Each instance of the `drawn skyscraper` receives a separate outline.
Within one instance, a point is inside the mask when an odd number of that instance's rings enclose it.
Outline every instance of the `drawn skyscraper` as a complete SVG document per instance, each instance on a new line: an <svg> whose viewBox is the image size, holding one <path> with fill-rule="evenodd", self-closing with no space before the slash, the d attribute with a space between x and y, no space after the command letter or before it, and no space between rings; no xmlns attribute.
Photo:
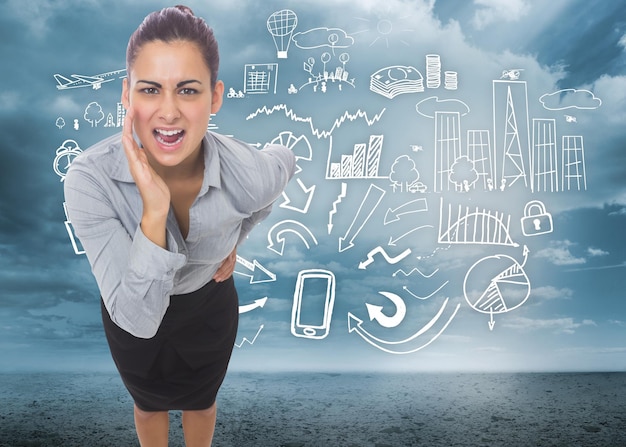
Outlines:
<svg viewBox="0 0 626 447"><path fill-rule="evenodd" d="M435 112L435 150L434 191L437 192L455 190L456 186L450 179L449 176L452 166L457 159L462 156L460 121L460 113L456 112Z"/></svg>
<svg viewBox="0 0 626 447"><path fill-rule="evenodd" d="M480 180L476 183L482 183L484 189L489 189L489 180L491 180L491 186L493 189L493 180L494 176L493 169L493 161L491 155L490 135L488 130L467 130L467 157L473 162L474 168L478 174Z"/></svg>
<svg viewBox="0 0 626 447"><path fill-rule="evenodd" d="M501 160L502 172L495 175L500 175L499 180L508 187L513 186L518 180L522 179L525 187L527 182L524 158L524 154L530 155L530 144L527 90L525 81L511 81L493 80L493 110L494 132L494 160Z"/></svg>
<svg viewBox="0 0 626 447"><path fill-rule="evenodd" d="M582 136L562 136L562 190L569 190L574 189L581 190L586 190L586 174L583 138Z"/></svg>
<svg viewBox="0 0 626 447"><path fill-rule="evenodd" d="M556 121L553 119L533 119L532 147L532 151L530 163L531 177L531 191L555 192L559 190L558 179L557 145L556 136Z"/></svg>

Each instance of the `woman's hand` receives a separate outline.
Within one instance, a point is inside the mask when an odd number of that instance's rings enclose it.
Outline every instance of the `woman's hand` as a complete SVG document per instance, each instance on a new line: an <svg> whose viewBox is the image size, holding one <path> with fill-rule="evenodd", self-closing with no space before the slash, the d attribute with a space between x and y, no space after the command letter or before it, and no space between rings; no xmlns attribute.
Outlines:
<svg viewBox="0 0 626 447"><path fill-rule="evenodd" d="M145 150L137 145L133 137L133 130L134 110L130 107L125 118L122 136L122 143L129 165L129 169L141 196L143 204L143 213L141 223L142 230L146 237L159 246L166 248L166 235L165 228L170 205L170 190L164 181L155 171L149 163Z"/></svg>
<svg viewBox="0 0 626 447"><path fill-rule="evenodd" d="M224 260L216 272L213 278L216 282L221 282L229 278L233 273L235 268L236 262L236 246L231 253Z"/></svg>

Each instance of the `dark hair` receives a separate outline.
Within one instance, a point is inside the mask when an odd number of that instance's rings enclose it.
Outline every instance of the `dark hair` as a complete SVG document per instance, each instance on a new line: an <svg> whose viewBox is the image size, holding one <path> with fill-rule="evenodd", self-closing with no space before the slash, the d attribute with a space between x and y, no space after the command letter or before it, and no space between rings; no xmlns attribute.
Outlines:
<svg viewBox="0 0 626 447"><path fill-rule="evenodd" d="M152 13L147 16L131 36L128 43L126 55L127 72L130 76L130 69L137 57L138 52L144 44L155 41L170 43L176 41L187 41L196 44L203 55L206 64L210 72L212 88L216 84L219 65L219 56L218 45L212 30L202 18L196 17L190 8L182 5L172 6Z"/></svg>

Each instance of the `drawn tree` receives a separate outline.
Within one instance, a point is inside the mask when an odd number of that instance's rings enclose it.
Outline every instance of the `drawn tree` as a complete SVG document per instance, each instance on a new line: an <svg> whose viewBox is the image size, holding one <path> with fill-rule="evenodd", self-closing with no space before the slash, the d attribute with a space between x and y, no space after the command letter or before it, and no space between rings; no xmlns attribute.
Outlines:
<svg viewBox="0 0 626 447"><path fill-rule="evenodd" d="M96 127L99 122L103 120L105 116L101 106L96 102L91 102L85 110L84 117L86 121L90 122L92 127Z"/></svg>
<svg viewBox="0 0 626 447"><path fill-rule="evenodd" d="M470 187L472 187L478 179L479 175L474 166L474 163L466 156L461 156L452 165L449 177L450 181L456 185L458 191L468 191Z"/></svg>
<svg viewBox="0 0 626 447"><path fill-rule="evenodd" d="M408 155L402 155L395 160L391 168L391 172L389 178L391 180L393 188L399 187L401 192L405 191L409 185L415 184L419 179L420 175L413 160Z"/></svg>

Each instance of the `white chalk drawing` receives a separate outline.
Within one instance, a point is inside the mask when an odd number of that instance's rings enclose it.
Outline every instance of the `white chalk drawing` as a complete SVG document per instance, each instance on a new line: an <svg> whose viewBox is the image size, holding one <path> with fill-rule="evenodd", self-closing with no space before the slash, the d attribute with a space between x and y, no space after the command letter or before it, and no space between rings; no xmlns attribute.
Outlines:
<svg viewBox="0 0 626 447"><path fill-rule="evenodd" d="M525 69L504 69L500 78L501 79L507 79L512 81L517 80L520 78L521 72Z"/></svg>
<svg viewBox="0 0 626 447"><path fill-rule="evenodd" d="M335 277L332 271L321 269L307 269L299 272L297 277L293 300L291 323L291 332L293 336L311 339L324 339L329 333L335 299Z"/></svg>
<svg viewBox="0 0 626 447"><path fill-rule="evenodd" d="M353 121L357 119L364 119L368 126L371 126L380 120L386 108L384 108L370 119L368 113L359 109L354 113L346 112L336 119L330 129L326 130L321 130L313 125L313 117L300 117L290 108L285 104L281 104L270 107L264 106L247 116L246 120L254 119L263 114L268 116L280 111L282 111L286 117L295 122L308 123L310 127L312 135L316 136L318 139L330 137L334 131L342 125L346 120Z"/></svg>
<svg viewBox="0 0 626 447"><path fill-rule="evenodd" d="M583 135L564 135L562 138L562 190L570 190L575 189L579 191L587 189L586 170Z"/></svg>
<svg viewBox="0 0 626 447"><path fill-rule="evenodd" d="M413 216L409 216L410 215L422 212L428 211L428 207L427 202L425 198L420 198L405 203L395 208L388 208L384 220L384 225L399 221L403 217L413 218Z"/></svg>
<svg viewBox="0 0 626 447"><path fill-rule="evenodd" d="M575 123L577 122L577 118L574 116L565 114L564 117L566 122L569 123Z"/></svg>
<svg viewBox="0 0 626 447"><path fill-rule="evenodd" d="M295 234L304 244L307 249L310 249L312 244L317 245L318 241L310 230L303 224L297 221L288 219L276 223L268 232L268 244L267 248L282 256L284 251L285 242L286 242L284 235L287 233Z"/></svg>
<svg viewBox="0 0 626 447"><path fill-rule="evenodd" d="M413 193L422 192L420 193L426 192L427 186L423 183L419 181L420 175L415 163L408 155L403 155L396 158L392 164L391 171L389 175L393 192L409 192Z"/></svg>
<svg viewBox="0 0 626 447"><path fill-rule="evenodd" d="M516 260L509 256L501 254L482 258L471 266L464 279L463 288L465 299L472 308L478 312L490 315L489 329L493 330L495 324L494 315L509 312L519 307L526 302L530 295L531 287L530 281L524 269L528 257L529 249L524 245L523 252L523 260L521 264Z"/></svg>
<svg viewBox="0 0 626 447"><path fill-rule="evenodd" d="M328 223L327 227L329 236L331 234L333 227L333 217L337 212L337 207L346 196L347 194L347 183L342 182L341 187L341 191L337 197L337 198L333 203L331 211L329 211Z"/></svg>
<svg viewBox="0 0 626 447"><path fill-rule="evenodd" d="M392 99L401 94L419 93L424 91L423 75L414 67L410 66L395 65L382 68L374 73L370 77L370 90L387 98Z"/></svg>
<svg viewBox="0 0 626 447"><path fill-rule="evenodd" d="M439 270L438 268L433 271L432 273L428 274L423 273L420 269L416 268L414 268L408 272L403 271L405 270L400 269L393 273L392 276L395 277L400 274L401 274L405 277L411 276L412 274L417 273L421 276L425 278L429 278L435 275Z"/></svg>
<svg viewBox="0 0 626 447"><path fill-rule="evenodd" d="M316 185L307 188L299 178L296 178L296 182L300 189L297 193L292 193L292 196L288 195L286 191L282 191L283 202L279 206L279 207L292 210L300 213L307 214L315 192ZM297 206L293 204L296 200L301 206Z"/></svg>
<svg viewBox="0 0 626 447"><path fill-rule="evenodd" d="M381 254L384 259L390 264L396 264L404 259L411 254L411 250L409 247L399 254L395 256L389 256L385 250L385 249L380 246L378 246L373 249L369 251L366 257L367 259L359 263L358 269L365 269L374 262L374 256L377 254Z"/></svg>
<svg viewBox="0 0 626 447"><path fill-rule="evenodd" d="M270 15L266 22L267 28L273 39L277 52L277 58L284 59L288 57L288 52L294 31L298 23L298 17L294 11L288 9L284 9L275 12Z"/></svg>
<svg viewBox="0 0 626 447"><path fill-rule="evenodd" d="M593 92L585 89L573 89L563 89L550 93L545 94L540 97L539 101L545 109L553 111L558 110L578 109L579 110L594 110L601 106L602 100L596 97Z"/></svg>
<svg viewBox="0 0 626 447"><path fill-rule="evenodd" d="M245 268L245 270L241 271L236 268L234 272L236 274L250 278L249 283L254 284L266 282L271 282L276 280L276 275L263 266L255 258L252 262L247 260L241 256L237 255L236 258L236 263Z"/></svg>
<svg viewBox="0 0 626 447"><path fill-rule="evenodd" d="M80 255L85 254L85 251L81 244L79 239L75 235L73 227L67 212L67 207L65 201L63 204L64 213L66 217L64 224L74 251L75 255Z"/></svg>
<svg viewBox="0 0 626 447"><path fill-rule="evenodd" d="M85 75L73 74L69 78L59 74L55 74L53 75L57 83L57 90L63 90L79 88L90 87L95 90L101 89L102 84L116 80L126 78L127 74L126 69L122 69L89 76Z"/></svg>
<svg viewBox="0 0 626 447"><path fill-rule="evenodd" d="M393 315L386 315L383 311L383 306L365 303L370 320L371 321L377 320L375 321L384 328L393 328L399 326L406 316L407 308L403 298L394 293L383 291L377 292L389 299L394 305L396 309Z"/></svg>
<svg viewBox="0 0 626 447"><path fill-rule="evenodd" d="M75 140L69 139L63 142L59 148L57 148L53 164L54 172L60 177L60 181L64 182L67 172L73 161L83 151Z"/></svg>
<svg viewBox="0 0 626 447"><path fill-rule="evenodd" d="M511 187L519 180L523 180L524 186L528 186L523 156L523 149L530 147L528 98L526 81L509 81L493 80L493 114L494 148L497 155L502 154L501 188Z"/></svg>
<svg viewBox="0 0 626 447"><path fill-rule="evenodd" d="M55 122L55 124L59 130L63 129L64 126L65 128L65 121L62 117L58 117Z"/></svg>
<svg viewBox="0 0 626 447"><path fill-rule="evenodd" d="M336 56L335 49L345 49L351 47L354 43L354 38L347 34L345 30L338 28L317 27L306 31L293 34L292 38L295 44L298 48L307 50L321 48L329 48L334 55Z"/></svg>
<svg viewBox="0 0 626 447"><path fill-rule="evenodd" d="M523 236L536 236L553 232L553 224L552 215L547 211L544 202L537 200L532 200L527 203L524 208L524 214L521 220L521 225Z"/></svg>
<svg viewBox="0 0 626 447"><path fill-rule="evenodd" d="M426 77L427 79L426 84L427 88L431 89L440 87L441 81L441 60L440 55L436 54L426 54Z"/></svg>
<svg viewBox="0 0 626 447"><path fill-rule="evenodd" d="M268 144L279 144L284 146L291 150L296 156L296 164L297 162L296 174L300 173L302 170L299 165L299 160L311 161L313 152L309 139L304 135L296 136L290 131L283 131Z"/></svg>
<svg viewBox="0 0 626 447"><path fill-rule="evenodd" d="M229 89L226 95L227 98L232 99L234 98L239 99L244 98L245 96L244 92L241 90L235 91L235 89L231 87L229 87Z"/></svg>
<svg viewBox="0 0 626 447"><path fill-rule="evenodd" d="M547 191L554 192L559 190L558 180L559 180L557 153L556 120L552 119L533 119L532 145L530 165L531 181L531 191Z"/></svg>
<svg viewBox="0 0 626 447"><path fill-rule="evenodd" d="M418 114L431 119L435 119L436 112L444 113L457 114L462 117L470 113L470 109L469 105L462 101L457 99L440 99L436 96L430 96L418 102L415 107Z"/></svg>
<svg viewBox="0 0 626 447"><path fill-rule="evenodd" d="M503 245L516 247L520 245L511 240L510 229L510 222L511 216L502 212L480 209L477 205L472 211L469 206L458 205L456 216L452 211L452 205L448 203L447 210L444 217L444 209L443 198L441 198L438 242L444 244L468 244Z"/></svg>
<svg viewBox="0 0 626 447"><path fill-rule="evenodd" d="M349 53L341 53L338 58L341 66L337 65L333 69L329 69L328 64L332 59L331 53L325 52L320 57L323 67L321 71L314 73L315 62L315 58L309 57L303 66L304 71L309 73L308 81L299 87L299 91L311 85L313 92L327 93L330 85L336 85L338 90L342 91L344 83L355 88L355 78L349 78L349 73L346 66L350 59Z"/></svg>
<svg viewBox="0 0 626 447"><path fill-rule="evenodd" d="M274 63L267 63L265 64L245 64L244 69L244 94L264 94L271 93L276 94L277 89L278 69L278 64Z"/></svg>
<svg viewBox="0 0 626 447"><path fill-rule="evenodd" d="M491 155L490 135L488 130L477 130L473 129L467 131L467 157L473 162L473 168L478 176L477 181L473 184L478 185L482 185L483 190L493 191L494 187L494 171L493 158Z"/></svg>
<svg viewBox="0 0 626 447"><path fill-rule="evenodd" d="M339 238L339 252L342 252L351 248L354 247L354 241L372 215L375 210L378 206L386 193L383 189L373 184L370 184L369 188L358 209L351 223L343 237Z"/></svg>
<svg viewBox="0 0 626 447"><path fill-rule="evenodd" d="M386 47L389 48L390 40L397 40L406 46L410 45L400 36L404 33L413 33L415 30L411 28L404 28L402 22L404 21L412 25L410 17L402 17L397 21L401 24L396 26L389 17L385 17L383 16L373 20L361 17L354 18L366 25L366 28L351 33L352 36L365 33L373 35L369 44L370 48L379 42L384 42Z"/></svg>
<svg viewBox="0 0 626 447"><path fill-rule="evenodd" d="M103 120L105 116L101 106L98 102L90 102L84 111L83 118L92 125L90 127L97 127L98 123Z"/></svg>
<svg viewBox="0 0 626 447"><path fill-rule="evenodd" d="M383 178L379 176L380 162L382 154L384 135L370 135L368 143L363 142L354 144L353 149L351 154L342 154L340 162L331 162L329 168L329 177L335 179L370 179Z"/></svg>
<svg viewBox="0 0 626 447"><path fill-rule="evenodd" d="M434 228L434 226L429 224L424 224L426 225L421 225L414 228L404 233L399 236L393 237L395 236L390 236L389 240L387 245L392 246L396 246L398 242L402 239L406 238L407 236L412 235L418 231L428 228Z"/></svg>
<svg viewBox="0 0 626 447"><path fill-rule="evenodd" d="M243 305L239 305L239 314L247 313L260 308L263 308L269 298L265 297L264 298L258 299L253 302L254 303Z"/></svg>
<svg viewBox="0 0 626 447"><path fill-rule="evenodd" d="M116 127L113 116L111 113L108 113L106 119L106 121L104 127L108 128L112 127Z"/></svg>
<svg viewBox="0 0 626 447"><path fill-rule="evenodd" d="M264 328L264 324L261 324L259 328L253 338L250 341L247 337L243 337L241 342L239 343L235 343L234 346L238 348L242 348L243 345L247 343L248 344L252 346L256 341L259 335Z"/></svg>
<svg viewBox="0 0 626 447"><path fill-rule="evenodd" d="M427 300L431 298L441 291L449 282L450 281L445 281L444 283L435 290L429 294L425 296L420 296L411 291L408 287L409 286L403 286L403 289L413 297L419 300Z"/></svg>
<svg viewBox="0 0 626 447"><path fill-rule="evenodd" d="M460 304L458 304L448 311L448 315L442 317L448 306L449 298L446 298L444 302L435 316L414 334L404 339L395 341L379 338L363 327L363 321L348 311L348 333L356 332L362 339L374 347L382 351L392 354L408 354L416 352L426 347L436 340L445 330L457 314ZM415 340L419 342L417 345L409 344Z"/></svg>

